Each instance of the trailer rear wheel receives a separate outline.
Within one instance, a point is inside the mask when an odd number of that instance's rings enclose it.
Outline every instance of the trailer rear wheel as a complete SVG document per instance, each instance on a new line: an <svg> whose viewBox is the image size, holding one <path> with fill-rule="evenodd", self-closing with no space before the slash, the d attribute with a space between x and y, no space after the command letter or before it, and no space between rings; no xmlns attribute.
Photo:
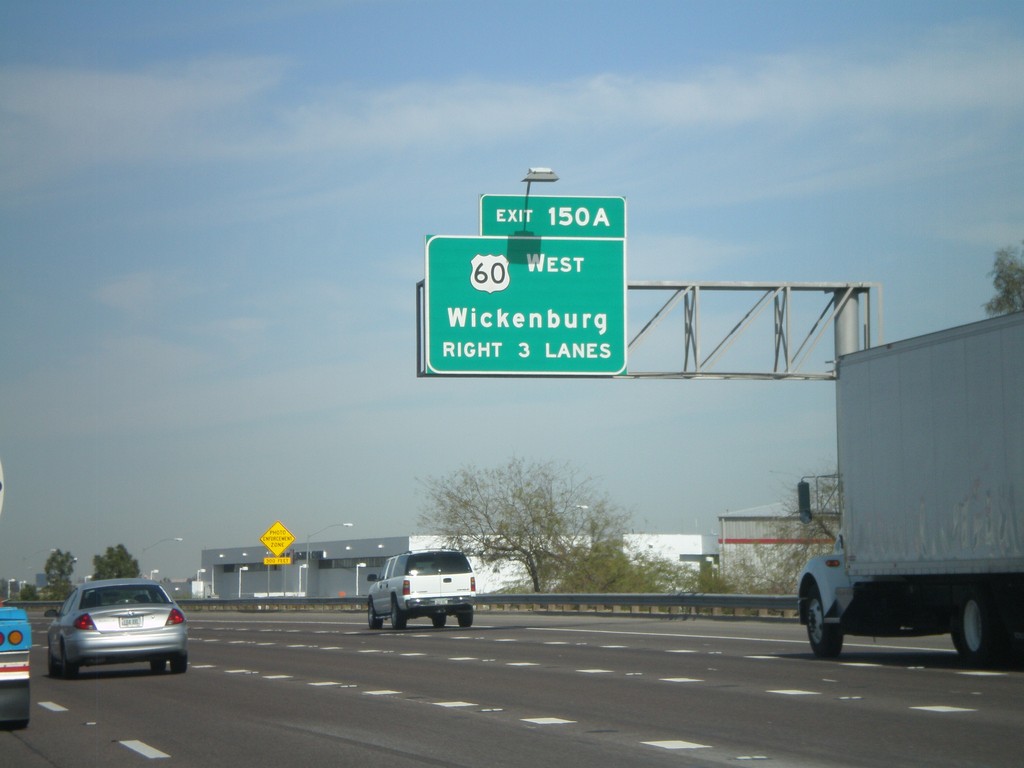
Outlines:
<svg viewBox="0 0 1024 768"><path fill-rule="evenodd" d="M825 612L817 585L811 587L808 599L807 608L807 634L813 653L820 658L837 658L841 652L843 641L843 634L838 624L825 624Z"/></svg>
<svg viewBox="0 0 1024 768"><path fill-rule="evenodd" d="M963 660L970 665L987 665L999 660L1008 648L1008 635L1000 620L993 601L988 591L980 588L974 590L963 599L958 607L952 623L952 634L954 645Z"/></svg>

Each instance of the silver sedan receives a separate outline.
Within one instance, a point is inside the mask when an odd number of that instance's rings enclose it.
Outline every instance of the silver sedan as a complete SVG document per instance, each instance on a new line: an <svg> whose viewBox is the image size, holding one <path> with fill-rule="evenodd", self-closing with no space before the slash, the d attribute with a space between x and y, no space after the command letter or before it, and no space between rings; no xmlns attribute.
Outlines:
<svg viewBox="0 0 1024 768"><path fill-rule="evenodd" d="M184 673L187 669L187 624L184 614L178 606L156 582L145 578L90 581L76 587L58 610L51 609L45 613L54 619L47 630L48 670L50 677L75 678L81 666L113 663L148 662L153 672L163 672L169 662L172 673Z"/></svg>

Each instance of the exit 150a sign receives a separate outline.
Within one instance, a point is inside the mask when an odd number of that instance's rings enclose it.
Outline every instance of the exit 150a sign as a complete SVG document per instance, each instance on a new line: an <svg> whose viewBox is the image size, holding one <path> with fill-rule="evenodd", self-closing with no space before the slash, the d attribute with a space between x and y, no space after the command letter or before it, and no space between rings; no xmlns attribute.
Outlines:
<svg viewBox="0 0 1024 768"><path fill-rule="evenodd" d="M433 236L427 239L424 289L426 371L434 375L617 375L626 371L626 279L625 242L621 239L573 238Z"/></svg>
<svg viewBox="0 0 1024 768"><path fill-rule="evenodd" d="M548 196L534 196L485 194L480 197L480 235L485 236L526 236L547 237L626 238L626 203L624 197Z"/></svg>

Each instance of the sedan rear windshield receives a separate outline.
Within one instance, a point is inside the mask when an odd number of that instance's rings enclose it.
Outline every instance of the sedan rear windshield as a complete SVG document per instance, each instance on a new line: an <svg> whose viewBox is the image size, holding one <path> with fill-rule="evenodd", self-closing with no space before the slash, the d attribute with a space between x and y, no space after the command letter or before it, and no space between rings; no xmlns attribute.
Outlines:
<svg viewBox="0 0 1024 768"><path fill-rule="evenodd" d="M106 587L84 590L81 602L81 609L133 604L166 604L170 602L165 593L157 587L141 585L129 586Z"/></svg>
<svg viewBox="0 0 1024 768"><path fill-rule="evenodd" d="M472 569L465 555L457 552L438 552L436 553L413 554L408 557L406 568L406 575L442 574L443 575L469 573Z"/></svg>

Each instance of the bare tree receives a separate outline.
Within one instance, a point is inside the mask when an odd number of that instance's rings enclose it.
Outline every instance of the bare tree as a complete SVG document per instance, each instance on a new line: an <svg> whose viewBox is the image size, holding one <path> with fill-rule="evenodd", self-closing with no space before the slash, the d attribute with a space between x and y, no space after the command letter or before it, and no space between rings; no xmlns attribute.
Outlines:
<svg viewBox="0 0 1024 768"><path fill-rule="evenodd" d="M604 495L597 492L590 478L581 478L575 467L548 462L529 462L513 457L506 465L489 469L467 466L445 477L424 480L430 507L420 516L420 524L441 536L447 545L461 549L488 564L503 562L517 564L523 568L534 592L548 591L566 581L572 565L587 561L589 556L615 540L621 550L621 537L626 525L626 516L613 508Z"/></svg>
<svg viewBox="0 0 1024 768"><path fill-rule="evenodd" d="M730 555L726 577L730 588L735 592L774 594L793 593L800 571L812 557L832 551L838 534L841 517L839 505L839 476L831 474L813 477L811 500L812 514L810 522L802 523L796 498L791 499L787 512L770 522L771 543L763 543L746 547Z"/></svg>

